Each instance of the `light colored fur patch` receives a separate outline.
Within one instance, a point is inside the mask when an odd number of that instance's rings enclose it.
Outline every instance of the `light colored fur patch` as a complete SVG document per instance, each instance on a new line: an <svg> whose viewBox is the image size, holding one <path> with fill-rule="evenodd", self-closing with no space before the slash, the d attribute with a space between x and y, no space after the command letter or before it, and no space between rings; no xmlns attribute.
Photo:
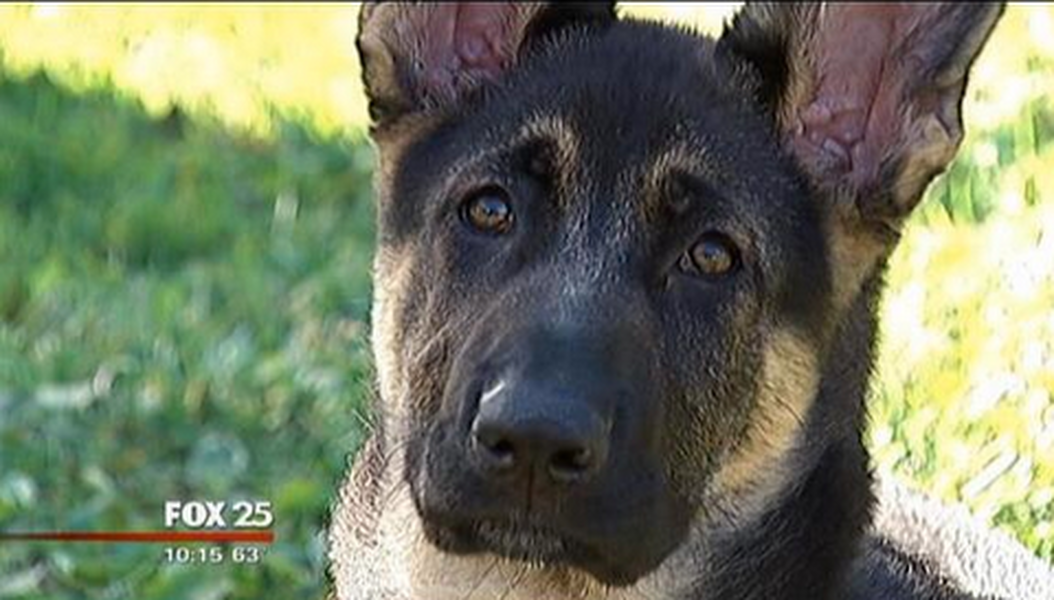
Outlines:
<svg viewBox="0 0 1054 600"><path fill-rule="evenodd" d="M646 171L644 179L646 196L650 199L660 197L662 186L665 180L676 173L685 173L705 177L712 177L714 169L707 159L705 150L702 145L694 147L682 143L678 143L663 151L654 158Z"/></svg>
<svg viewBox="0 0 1054 600"><path fill-rule="evenodd" d="M398 329L394 323L402 309L400 299L406 296L405 291L408 287L412 269L408 260L401 260L390 248L380 247L374 262L374 278L375 286L373 302L371 341L373 348L381 398L390 399L385 405L386 411L396 408L394 400L406 397L407 391L406 377L403 372L404 362L398 350L404 346L395 337ZM405 252L404 255L413 255Z"/></svg>
<svg viewBox="0 0 1054 600"><path fill-rule="evenodd" d="M1013 598L1017 600L1048 600L1054 597L1054 569L1035 557L1005 532L990 528L980 519L972 515L962 506L949 506L901 485L889 472L879 471L876 480L876 492L879 499L871 534L892 543L903 552L939 567L940 574L973 597L996 598Z"/></svg>
<svg viewBox="0 0 1054 600"><path fill-rule="evenodd" d="M773 504L798 473L793 462L799 445L804 419L815 397L819 380L819 360L816 351L798 335L788 329L775 332L765 350L758 401L742 442L723 462L708 489L707 496L735 526L751 520Z"/></svg>
<svg viewBox="0 0 1054 600"><path fill-rule="evenodd" d="M557 199L565 199L570 190L576 189L574 177L579 173L582 157L580 136L567 120L557 115L544 113L535 116L527 121L519 130L513 140L512 146L541 141L550 144L555 151L551 158L555 171L557 194Z"/></svg>
<svg viewBox="0 0 1054 600"><path fill-rule="evenodd" d="M886 235L859 220L855 204L851 199L836 196L830 203L826 225L833 309L836 314L844 314L859 294L866 279L894 247L895 241L888 238L894 234L890 231Z"/></svg>

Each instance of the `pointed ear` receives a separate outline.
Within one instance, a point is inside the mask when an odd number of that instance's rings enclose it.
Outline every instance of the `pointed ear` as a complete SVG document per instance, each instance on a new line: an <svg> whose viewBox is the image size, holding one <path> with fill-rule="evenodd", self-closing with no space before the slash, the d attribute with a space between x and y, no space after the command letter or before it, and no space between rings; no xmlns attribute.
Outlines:
<svg viewBox="0 0 1054 600"><path fill-rule="evenodd" d="M614 2L441 2L437 3L371 2L362 7L357 42L372 120L380 126L407 113L432 108L454 102L486 80L493 80L512 67L532 42L569 25L592 26L615 20Z"/></svg>
<svg viewBox="0 0 1054 600"><path fill-rule="evenodd" d="M718 52L747 61L754 75L757 100L770 112L784 143L816 187L856 206L854 213L866 223L896 230L918 202L929 182L949 165L963 137L961 108L968 72L1002 12L1002 4L963 2L933 3L748 3L726 29L718 43Z"/></svg>

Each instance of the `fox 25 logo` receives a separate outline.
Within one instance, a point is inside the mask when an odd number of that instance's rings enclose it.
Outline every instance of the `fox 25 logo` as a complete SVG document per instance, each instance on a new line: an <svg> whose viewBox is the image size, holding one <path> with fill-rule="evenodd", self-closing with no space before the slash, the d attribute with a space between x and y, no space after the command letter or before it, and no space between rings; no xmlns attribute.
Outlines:
<svg viewBox="0 0 1054 600"><path fill-rule="evenodd" d="M228 528L228 518L232 519L231 528L269 528L274 522L271 501L239 501L230 503L223 501L205 501L191 500L189 501L166 501L164 505L164 524L166 528L184 527L193 529L202 528Z"/></svg>

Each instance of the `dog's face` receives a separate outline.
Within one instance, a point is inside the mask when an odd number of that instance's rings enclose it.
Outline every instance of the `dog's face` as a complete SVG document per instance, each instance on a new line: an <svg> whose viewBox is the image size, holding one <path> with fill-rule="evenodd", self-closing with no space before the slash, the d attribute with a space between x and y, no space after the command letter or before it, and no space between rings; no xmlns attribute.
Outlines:
<svg viewBox="0 0 1054 600"><path fill-rule="evenodd" d="M863 286L880 268L900 224L934 174L945 167L962 135L958 110L967 69L997 16L997 9L749 7L718 42L656 25L618 21L609 5L367 5L359 42L381 158L375 344L381 380L383 426L431 544L450 553L488 553L545 564L573 566L612 586L633 582L659 565L699 523L728 524L766 503L788 485L794 462L812 443L799 435L812 410L829 342Z"/></svg>

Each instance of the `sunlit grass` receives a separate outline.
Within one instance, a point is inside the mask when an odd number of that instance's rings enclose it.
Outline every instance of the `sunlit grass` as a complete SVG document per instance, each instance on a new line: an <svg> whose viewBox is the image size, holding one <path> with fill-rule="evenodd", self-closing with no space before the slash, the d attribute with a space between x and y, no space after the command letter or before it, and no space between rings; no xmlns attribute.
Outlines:
<svg viewBox="0 0 1054 600"><path fill-rule="evenodd" d="M105 83L133 92L152 114L162 115L174 104L217 115L229 124L259 131L269 131L273 111L308 113L315 126L325 131L358 129L366 114L360 90L354 42L358 9L355 4L296 4L257 6L236 4L196 5L158 3L101 7L74 3L0 5L0 45L8 70L23 71L46 65L73 88L82 89Z"/></svg>

